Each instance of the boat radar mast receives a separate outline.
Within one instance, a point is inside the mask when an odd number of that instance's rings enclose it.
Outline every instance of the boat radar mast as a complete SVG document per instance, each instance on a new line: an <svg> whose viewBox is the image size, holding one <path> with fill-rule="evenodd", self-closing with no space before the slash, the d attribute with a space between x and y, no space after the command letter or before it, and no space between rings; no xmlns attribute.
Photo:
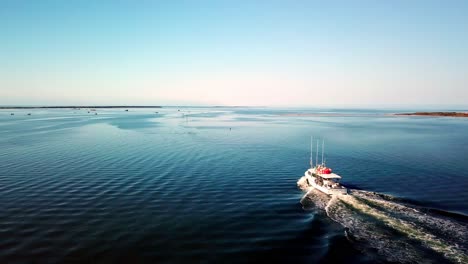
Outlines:
<svg viewBox="0 0 468 264"><path fill-rule="evenodd" d="M318 151L319 145L319 140L317 140L316 155L316 166L318 166L318 153L319 149Z"/></svg>
<svg viewBox="0 0 468 264"><path fill-rule="evenodd" d="M322 141L322 165L325 165L324 160L324 138Z"/></svg>
<svg viewBox="0 0 468 264"><path fill-rule="evenodd" d="M311 168L315 167L313 165L313 136L311 136L310 152L310 168Z"/></svg>
<svg viewBox="0 0 468 264"><path fill-rule="evenodd" d="M324 156L324 148L325 150L324 143L324 139L322 139L321 156L321 162L320 164L318 159L319 157L319 152L320 144L319 146L319 141L317 138L316 146L315 165L318 166L320 165L325 166L326 162L326 160ZM313 152L313 136L311 136L310 151L310 156L309 163L311 168L315 167L314 166Z"/></svg>

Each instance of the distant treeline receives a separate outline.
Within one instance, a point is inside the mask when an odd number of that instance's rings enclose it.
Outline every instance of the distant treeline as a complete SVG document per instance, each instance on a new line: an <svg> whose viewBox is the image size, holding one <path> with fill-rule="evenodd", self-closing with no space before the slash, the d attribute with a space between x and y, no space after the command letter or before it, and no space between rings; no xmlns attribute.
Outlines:
<svg viewBox="0 0 468 264"><path fill-rule="evenodd" d="M75 109L84 108L101 109L120 108L162 108L162 106L0 106L0 109Z"/></svg>

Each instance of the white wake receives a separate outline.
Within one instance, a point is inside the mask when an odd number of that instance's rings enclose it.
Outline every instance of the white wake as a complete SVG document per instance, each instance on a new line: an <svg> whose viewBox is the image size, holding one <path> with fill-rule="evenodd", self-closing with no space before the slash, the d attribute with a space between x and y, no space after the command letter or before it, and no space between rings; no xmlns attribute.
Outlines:
<svg viewBox="0 0 468 264"><path fill-rule="evenodd" d="M360 190L351 190L349 195L335 195L331 197L308 187L300 180L297 185L307 193L301 200L302 204L312 203L315 207L325 210L328 216L345 227L348 238L356 243L357 247L364 251L375 251L389 261L405 263L435 263L439 262L434 258L434 252L453 263L468 263L467 237L468 229L466 223L460 223L455 220L435 215L425 213L421 208L399 202L389 196Z"/></svg>

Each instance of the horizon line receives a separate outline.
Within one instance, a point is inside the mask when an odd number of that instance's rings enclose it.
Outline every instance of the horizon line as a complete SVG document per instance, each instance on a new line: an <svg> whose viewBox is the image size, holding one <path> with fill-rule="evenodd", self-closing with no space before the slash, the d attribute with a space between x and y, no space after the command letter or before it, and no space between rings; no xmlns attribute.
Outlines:
<svg viewBox="0 0 468 264"><path fill-rule="evenodd" d="M439 109L464 110L468 110L468 106L456 105L433 105L435 104L421 105L371 105L340 105L342 106L334 105L308 106L303 106L299 105L295 106L284 106L252 105L108 105L102 104L104 105L0 105L0 110L11 109L56 109L79 108L98 108L102 109L109 108L153 108L176 107L186 108L189 107L214 108L290 108L299 108L318 109L322 108L347 109L374 109L379 110L400 108L401 109Z"/></svg>

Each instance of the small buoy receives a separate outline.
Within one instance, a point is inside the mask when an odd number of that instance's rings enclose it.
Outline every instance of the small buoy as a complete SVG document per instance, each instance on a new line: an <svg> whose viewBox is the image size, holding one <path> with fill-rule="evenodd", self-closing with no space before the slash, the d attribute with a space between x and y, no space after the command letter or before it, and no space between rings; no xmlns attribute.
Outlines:
<svg viewBox="0 0 468 264"><path fill-rule="evenodd" d="M130 110L127 109L124 111L128 112Z"/></svg>
<svg viewBox="0 0 468 264"><path fill-rule="evenodd" d="M98 113L95 113L96 116Z"/></svg>
<svg viewBox="0 0 468 264"><path fill-rule="evenodd" d="M180 111L180 109L177 110Z"/></svg>
<svg viewBox="0 0 468 264"><path fill-rule="evenodd" d="M26 114L29 116L31 116L31 113Z"/></svg>

